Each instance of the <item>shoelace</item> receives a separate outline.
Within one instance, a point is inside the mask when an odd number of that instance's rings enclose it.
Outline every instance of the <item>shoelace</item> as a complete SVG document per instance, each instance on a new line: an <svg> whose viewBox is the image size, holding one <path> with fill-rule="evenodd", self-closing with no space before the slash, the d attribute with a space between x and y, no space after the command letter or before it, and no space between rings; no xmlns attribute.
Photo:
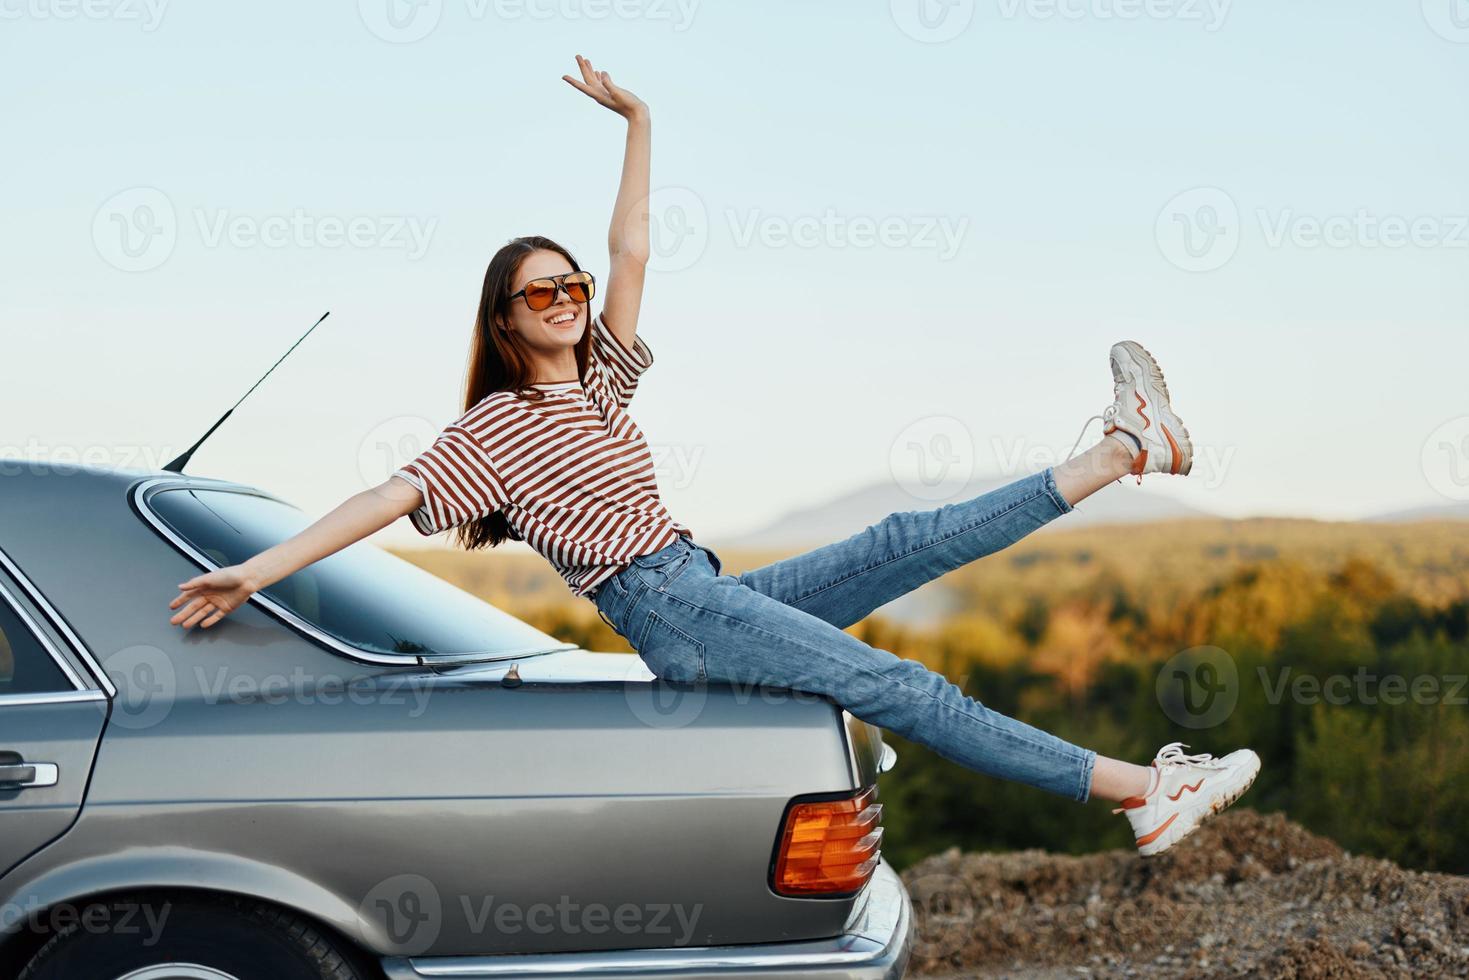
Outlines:
<svg viewBox="0 0 1469 980"><path fill-rule="evenodd" d="M1198 765L1217 769L1218 763L1210 753L1202 753L1194 755L1185 755L1180 749L1189 747L1185 743L1177 742L1171 742L1160 749L1155 760L1161 767L1170 766Z"/></svg>
<svg viewBox="0 0 1469 980"><path fill-rule="evenodd" d="M1106 408L1102 414L1090 417L1085 423L1076 441L1066 459L1068 461L1074 457L1088 429L1093 421L1101 421L1105 430L1106 424L1114 419L1118 412L1118 403L1120 399L1120 390L1122 382L1114 382L1114 402Z"/></svg>
<svg viewBox="0 0 1469 980"><path fill-rule="evenodd" d="M1190 746L1180 742L1171 742L1160 749L1154 760L1159 770L1159 782L1155 785L1161 785L1161 773L1164 768L1175 766L1197 765L1209 768L1218 768L1219 763L1210 753L1201 753L1193 755L1186 755L1180 750ZM1123 813L1125 808L1112 809L1113 814Z"/></svg>

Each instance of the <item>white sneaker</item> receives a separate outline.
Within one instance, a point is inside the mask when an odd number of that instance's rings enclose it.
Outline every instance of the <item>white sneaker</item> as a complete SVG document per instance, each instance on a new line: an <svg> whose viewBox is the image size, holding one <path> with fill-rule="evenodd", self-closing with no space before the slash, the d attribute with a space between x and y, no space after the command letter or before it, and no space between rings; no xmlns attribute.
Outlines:
<svg viewBox="0 0 1469 980"><path fill-rule="evenodd" d="M1114 813L1126 813L1133 829L1140 855L1151 856L1161 853L1194 831L1204 820L1222 811L1246 791L1257 776L1261 763L1255 752L1243 748L1217 760L1207 754L1183 755L1183 743L1173 742L1160 749L1154 761L1150 788L1143 796L1124 799Z"/></svg>
<svg viewBox="0 0 1469 980"><path fill-rule="evenodd" d="M1103 413L1104 433L1120 441L1134 457L1132 472L1141 483L1142 474L1155 472L1185 475L1190 472L1193 459L1193 448L1186 428L1172 409L1167 388L1161 369L1148 351L1135 341L1121 341L1111 348L1110 359L1114 382L1114 403Z"/></svg>

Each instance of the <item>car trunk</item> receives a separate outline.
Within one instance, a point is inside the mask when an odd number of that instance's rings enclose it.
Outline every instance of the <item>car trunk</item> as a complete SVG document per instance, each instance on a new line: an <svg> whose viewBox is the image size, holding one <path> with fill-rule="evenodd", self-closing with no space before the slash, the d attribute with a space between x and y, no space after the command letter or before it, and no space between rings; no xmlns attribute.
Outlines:
<svg viewBox="0 0 1469 980"><path fill-rule="evenodd" d="M772 863L788 805L798 796L852 797L875 782L883 747L876 730L814 695L782 690L657 684L636 656L575 650L492 664L383 670L373 684L327 698L308 692L267 703L251 700L181 701L143 738L129 730L110 730L92 797L110 819L137 819L182 805L211 809L190 823L194 847L233 847L247 838L251 855L327 887L357 908L360 937L382 953L428 956L738 944L821 938L839 934L859 897L784 897L771 888ZM148 800L108 777L130 766L149 767Z"/></svg>

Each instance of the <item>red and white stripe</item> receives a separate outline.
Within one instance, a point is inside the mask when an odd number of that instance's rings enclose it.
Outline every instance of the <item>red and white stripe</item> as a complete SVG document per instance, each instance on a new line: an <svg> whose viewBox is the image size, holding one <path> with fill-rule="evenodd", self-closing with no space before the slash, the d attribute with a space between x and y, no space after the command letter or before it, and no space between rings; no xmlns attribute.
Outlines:
<svg viewBox="0 0 1469 980"><path fill-rule="evenodd" d="M535 385L547 395L538 403L509 392L493 392L445 429L428 449L394 473L419 489L425 502L408 516L422 535L430 535L503 510L513 533L549 560L577 595L588 595L637 556L656 551L690 530L669 515L659 497L650 453L643 434L626 410L642 373L653 363L652 353L640 336L629 352L599 317L592 321L591 355L585 381Z"/></svg>

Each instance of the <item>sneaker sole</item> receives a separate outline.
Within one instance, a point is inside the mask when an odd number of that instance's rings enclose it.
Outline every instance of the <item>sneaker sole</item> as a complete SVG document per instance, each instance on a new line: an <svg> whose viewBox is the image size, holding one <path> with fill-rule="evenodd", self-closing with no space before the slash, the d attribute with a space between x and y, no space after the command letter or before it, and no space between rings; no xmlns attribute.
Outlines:
<svg viewBox="0 0 1469 980"><path fill-rule="evenodd" d="M1192 817L1192 822L1185 826L1160 847L1150 850L1138 849L1141 857L1152 857L1161 854L1188 837L1210 818L1220 813L1231 805L1249 789L1259 774L1261 766L1257 756L1255 766L1246 779L1240 786L1226 794L1211 801L1207 807L1200 807L1186 812Z"/></svg>
<svg viewBox="0 0 1469 980"><path fill-rule="evenodd" d="M1163 373L1155 358L1140 344L1134 341L1120 341L1120 345L1139 363L1147 367L1154 407L1159 409L1158 422L1166 436L1176 447L1180 464L1177 475L1187 475L1191 470L1194 452L1190 436L1186 427L1171 407L1171 400Z"/></svg>

